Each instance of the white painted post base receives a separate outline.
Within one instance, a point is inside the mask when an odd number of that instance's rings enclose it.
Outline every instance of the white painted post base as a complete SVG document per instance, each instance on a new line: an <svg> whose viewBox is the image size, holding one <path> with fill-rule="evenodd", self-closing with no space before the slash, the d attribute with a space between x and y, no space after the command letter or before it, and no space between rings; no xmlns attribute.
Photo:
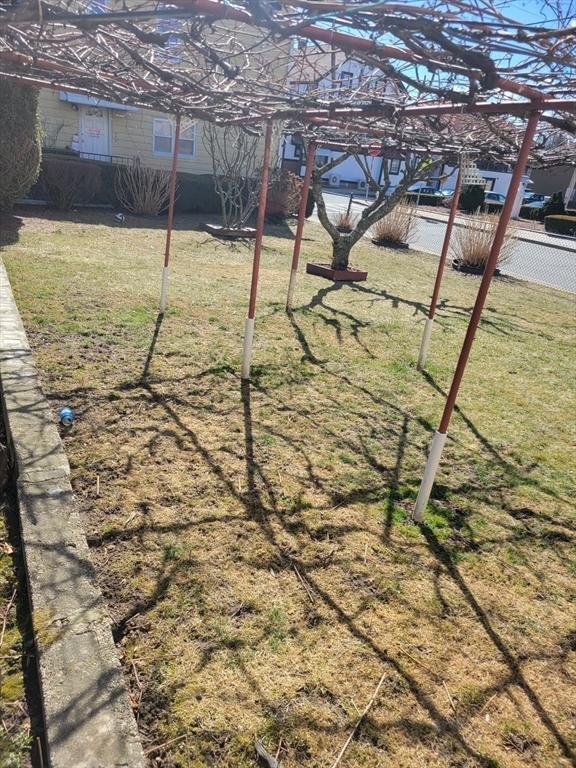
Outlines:
<svg viewBox="0 0 576 768"><path fill-rule="evenodd" d="M297 270L292 270L290 276L288 291L287 296L286 308L288 311L292 310L293 303L293 299L295 287L297 274Z"/></svg>
<svg viewBox="0 0 576 768"><path fill-rule="evenodd" d="M429 499L444 447L447 437L447 433L441 433L436 431L433 438L423 477L416 502L413 514L414 521L418 522L422 521Z"/></svg>
<svg viewBox="0 0 576 768"><path fill-rule="evenodd" d="M242 362L241 377L244 381L250 379L250 374L254 329L254 319L247 317L245 323L244 340Z"/></svg>
<svg viewBox="0 0 576 768"><path fill-rule="evenodd" d="M433 318L427 318L425 323L417 365L417 370L422 370L425 365L427 356L434 322Z"/></svg>
<svg viewBox="0 0 576 768"><path fill-rule="evenodd" d="M163 267L162 276L161 290L159 310L160 314L164 314L167 304L167 295L168 281L169 267L165 266Z"/></svg>

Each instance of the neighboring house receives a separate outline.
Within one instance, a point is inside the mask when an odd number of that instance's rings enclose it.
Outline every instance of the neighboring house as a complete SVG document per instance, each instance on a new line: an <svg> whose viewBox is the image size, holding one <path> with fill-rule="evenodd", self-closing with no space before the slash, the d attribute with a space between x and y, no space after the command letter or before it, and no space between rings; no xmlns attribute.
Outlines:
<svg viewBox="0 0 576 768"><path fill-rule="evenodd" d="M71 150L78 153L80 157L107 162L125 163L137 157L146 166L163 169L170 169L174 143L174 118L165 114L71 93L42 89L39 102L39 113L44 136L44 147L49 150ZM178 171L196 174L206 174L212 171L211 160L202 143L202 124L183 119L180 137Z"/></svg>
<svg viewBox="0 0 576 768"><path fill-rule="evenodd" d="M75 152L83 158L124 165L137 157L144 166L167 170L171 168L174 145L175 121L173 116L158 112L77 94L44 88L40 92L39 111L44 137L44 147L48 150L67 150ZM203 122L182 118L179 146L178 171L195 175L212 174L212 162L202 140ZM183 36L193 32L183 20L159 18L153 24L156 32L167 35L165 47L154 52L154 61L167 68L178 68L184 66L181 57ZM260 57L280 82L285 82L290 41L286 40L286 60L278 59L278 49L272 47ZM230 22L221 22L214 25L212 32L217 41L220 35L228 45L231 33L240 40L248 33L241 26ZM123 5L119 0L94 0L86 11L100 13ZM254 34L250 31L250 44ZM155 7L163 8L162 2ZM259 149L263 152L263 141Z"/></svg>
<svg viewBox="0 0 576 768"><path fill-rule="evenodd" d="M341 51L334 53L319 51L316 47L304 44L294 49L289 75L293 91L298 94L314 93L328 99L337 99L345 89L360 101L372 94L392 98L400 93L386 79L382 72L354 59L349 58ZM544 170L534 170L523 177L512 215L517 216L525 192L532 191L549 194L560 189L565 192L566 207L576 207L576 169L570 166L560 166ZM366 191L365 173L354 158L349 158L322 177L327 188ZM487 191L506 195L512 175L512 167L504 163L481 159L476 162ZM373 178L379 181L384 175L384 164L387 163L390 186L393 190L404 176L404 161L398 159L375 156L363 158ZM288 135L284 138L281 148L282 166L303 176L304 172L303 147L298 137ZM457 176L454 167L445 165L435 170L431 178L425 180L428 185L448 190L454 189ZM339 155L337 151L319 147L316 153L315 167L320 168Z"/></svg>
<svg viewBox="0 0 576 768"><path fill-rule="evenodd" d="M564 202L567 209L576 210L576 167L568 165L562 165L544 169L534 169L531 173L534 191L545 194L550 195L556 192L561 191L564 195Z"/></svg>
<svg viewBox="0 0 576 768"><path fill-rule="evenodd" d="M310 93L328 100L351 97L358 103L376 97L388 96L394 98L398 88L388 81L380 70L348 56L342 51L329 52L321 51L317 47L303 43L294 49L288 77L295 95ZM365 189L365 176L355 159L349 158L323 178L327 186L357 189ZM281 145L281 163L284 168L303 175L303 149L298 137L286 135ZM316 155L316 167L321 167L340 153L324 148L318 148ZM381 164L381 157L368 158L368 165L373 173L377 173Z"/></svg>

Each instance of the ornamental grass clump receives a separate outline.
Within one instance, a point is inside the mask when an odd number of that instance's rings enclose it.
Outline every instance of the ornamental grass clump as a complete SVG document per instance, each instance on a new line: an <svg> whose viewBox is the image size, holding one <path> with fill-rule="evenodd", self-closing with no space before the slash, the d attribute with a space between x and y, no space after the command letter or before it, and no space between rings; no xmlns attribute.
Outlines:
<svg viewBox="0 0 576 768"><path fill-rule="evenodd" d="M357 217L353 215L350 211L342 211L337 214L335 221L335 225L339 231L350 232L353 230L356 225L357 221Z"/></svg>
<svg viewBox="0 0 576 768"><path fill-rule="evenodd" d="M479 213L466 220L465 226L456 226L451 243L451 253L453 260L453 265L457 268L464 268L483 271L488 259L499 219L499 215ZM505 236L496 266L500 267L510 258L514 244L515 233L509 226Z"/></svg>
<svg viewBox="0 0 576 768"><path fill-rule="evenodd" d="M383 245L395 247L407 247L414 234L416 223L415 205L399 204L389 213L377 222L372 229L372 242L378 245Z"/></svg>

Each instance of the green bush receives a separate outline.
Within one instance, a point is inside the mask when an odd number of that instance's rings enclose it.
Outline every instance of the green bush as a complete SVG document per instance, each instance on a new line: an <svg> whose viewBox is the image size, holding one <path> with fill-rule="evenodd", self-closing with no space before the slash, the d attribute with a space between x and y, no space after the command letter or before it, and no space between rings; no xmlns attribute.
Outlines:
<svg viewBox="0 0 576 768"><path fill-rule="evenodd" d="M213 178L211 174L205 174L199 175L184 173L178 173L178 196L175 205L176 212L186 212L212 214L221 214L221 209L220 199L215 191Z"/></svg>
<svg viewBox="0 0 576 768"><path fill-rule="evenodd" d="M564 201L562 192L554 192L551 196L549 200L545 202L540 211L540 220L544 220L546 216L551 216L564 214L565 210Z"/></svg>
<svg viewBox="0 0 576 768"><path fill-rule="evenodd" d="M459 207L462 210L468 213L474 213L484 205L484 188L479 185L466 185L463 189L460 196Z"/></svg>
<svg viewBox="0 0 576 768"><path fill-rule="evenodd" d="M101 169L98 163L57 155L46 157L42 169L42 185L50 203L60 210L68 210L76 205L85 204L91 201L99 190L102 183Z"/></svg>
<svg viewBox="0 0 576 768"><path fill-rule="evenodd" d="M519 213L520 218L535 220L538 220L540 217L541 209L526 207L528 206L521 206Z"/></svg>
<svg viewBox="0 0 576 768"><path fill-rule="evenodd" d="M38 118L38 89L28 86L24 86L5 80L0 80L0 113L1 117L0 140L0 209L11 208L15 201L27 193L38 177L41 154L41 133Z"/></svg>
<svg viewBox="0 0 576 768"><path fill-rule="evenodd" d="M560 234L576 236L576 216L562 215L553 215L549 216L546 216L544 220L546 231Z"/></svg>

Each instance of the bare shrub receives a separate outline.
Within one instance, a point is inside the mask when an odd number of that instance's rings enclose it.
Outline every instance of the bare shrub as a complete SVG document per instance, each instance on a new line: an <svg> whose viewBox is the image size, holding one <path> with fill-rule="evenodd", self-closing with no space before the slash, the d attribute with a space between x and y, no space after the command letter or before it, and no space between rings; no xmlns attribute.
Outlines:
<svg viewBox="0 0 576 768"><path fill-rule="evenodd" d="M68 210L76 205L89 203L100 189L102 184L101 169L97 164L72 158L46 156L43 161L41 179L43 188L50 202L60 210Z"/></svg>
<svg viewBox="0 0 576 768"><path fill-rule="evenodd" d="M355 226L357 221L357 216L353 215L350 211L339 211L335 219L335 224L338 229L349 230L351 231Z"/></svg>
<svg viewBox="0 0 576 768"><path fill-rule="evenodd" d="M214 185L221 202L222 222L223 227L229 229L239 229L244 227L257 205L260 180L260 156L257 151L259 138L248 133L238 126L230 125L223 127L217 127L207 122L203 129L202 141L212 161Z"/></svg>
<svg viewBox="0 0 576 768"><path fill-rule="evenodd" d="M267 198L266 212L268 216L281 217L285 217L294 213L298 210L303 183L302 179L292 172L280 168L271 171Z"/></svg>
<svg viewBox="0 0 576 768"><path fill-rule="evenodd" d="M403 245L408 243L413 236L416 223L415 205L399 204L388 214L374 224L372 231L373 241L377 243L396 245Z"/></svg>
<svg viewBox="0 0 576 768"><path fill-rule="evenodd" d="M134 214L156 216L168 207L171 175L169 172L142 166L138 159L131 164L117 169L115 177L115 192L122 207Z"/></svg>
<svg viewBox="0 0 576 768"><path fill-rule="evenodd" d="M495 233L499 220L499 215L480 213L467 218L465 226L456 226L451 243L451 254L454 260L461 266L483 269L488 259ZM498 260L497 266L501 266L510 258L515 236L514 230L509 227L505 236Z"/></svg>

